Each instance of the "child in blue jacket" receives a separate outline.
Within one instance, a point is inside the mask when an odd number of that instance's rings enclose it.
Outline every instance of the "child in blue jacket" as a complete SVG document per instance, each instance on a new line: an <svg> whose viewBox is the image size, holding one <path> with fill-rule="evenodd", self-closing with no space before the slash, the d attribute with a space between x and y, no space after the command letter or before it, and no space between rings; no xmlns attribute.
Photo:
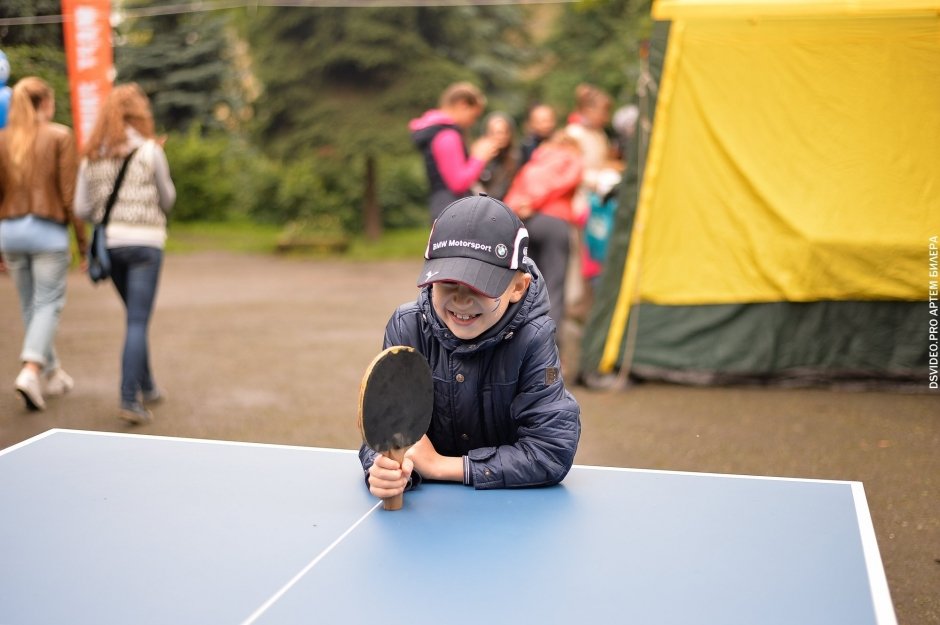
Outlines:
<svg viewBox="0 0 940 625"><path fill-rule="evenodd" d="M413 347L427 358L434 376L434 409L428 433L410 449L401 465L363 444L359 454L371 493L381 498L394 496L423 479L454 481L480 489L541 486L559 483L572 466L580 434L580 407L564 386L547 292L538 268L527 257L528 234L522 223L505 204L486 195L460 199L447 206L432 227L418 286L422 287L417 301L398 307L385 328L384 347L404 345Z"/></svg>

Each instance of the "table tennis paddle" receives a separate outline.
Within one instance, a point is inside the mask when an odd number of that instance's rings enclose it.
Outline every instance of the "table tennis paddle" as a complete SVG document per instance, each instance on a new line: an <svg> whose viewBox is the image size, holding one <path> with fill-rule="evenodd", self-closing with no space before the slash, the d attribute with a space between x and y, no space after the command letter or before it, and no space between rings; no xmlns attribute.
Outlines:
<svg viewBox="0 0 940 625"><path fill-rule="evenodd" d="M394 346L386 349L376 356L367 369L360 386L358 425L366 444L374 450L401 463L407 450L419 440L428 430L433 409L433 386L432 375L428 362L422 354L408 346ZM403 505L403 496L399 495L384 500L384 510L399 510Z"/></svg>

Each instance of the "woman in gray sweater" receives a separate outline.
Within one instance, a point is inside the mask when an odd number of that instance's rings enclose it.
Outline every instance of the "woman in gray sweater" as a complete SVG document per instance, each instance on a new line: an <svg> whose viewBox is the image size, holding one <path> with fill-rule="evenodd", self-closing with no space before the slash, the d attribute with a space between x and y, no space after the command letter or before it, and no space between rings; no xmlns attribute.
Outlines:
<svg viewBox="0 0 940 625"><path fill-rule="evenodd" d="M113 89L99 114L83 155L79 170L75 202L77 215L96 224L102 222L106 203L123 162L130 155L124 179L112 209L106 229L107 245L112 264L111 278L126 308L126 335L122 358L122 376L120 390L120 417L132 423L147 423L153 418L147 405L160 401L164 395L155 382L150 367L148 331L156 294L166 237L167 216L175 202L176 194L161 140L156 138L152 113L147 95L135 84L125 84Z"/></svg>

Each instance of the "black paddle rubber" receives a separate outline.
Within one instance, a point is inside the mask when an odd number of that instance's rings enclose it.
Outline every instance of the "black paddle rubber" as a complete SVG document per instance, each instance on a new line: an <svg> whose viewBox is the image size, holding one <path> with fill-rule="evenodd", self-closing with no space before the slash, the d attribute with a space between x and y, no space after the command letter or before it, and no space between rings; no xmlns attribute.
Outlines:
<svg viewBox="0 0 940 625"><path fill-rule="evenodd" d="M411 347L395 346L382 351L371 363L364 376L360 388L359 425L364 441L374 450L402 464L406 450L427 432L433 410L433 384L431 370L425 358ZM384 510L399 510L403 504L403 494L383 499Z"/></svg>

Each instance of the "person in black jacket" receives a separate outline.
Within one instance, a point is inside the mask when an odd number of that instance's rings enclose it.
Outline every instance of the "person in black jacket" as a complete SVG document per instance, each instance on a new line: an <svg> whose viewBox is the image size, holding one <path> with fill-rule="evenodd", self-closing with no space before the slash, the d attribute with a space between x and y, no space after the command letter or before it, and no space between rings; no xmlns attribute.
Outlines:
<svg viewBox="0 0 940 625"><path fill-rule="evenodd" d="M447 206L432 227L418 286L422 288L417 301L399 306L385 328L384 346L410 345L427 358L434 375L434 409L428 433L407 453L401 465L363 444L359 455L371 493L382 499L393 496L425 479L461 482L479 489L543 486L561 482L572 465L580 435L580 407L572 395L565 389L546 288L538 269L527 256L528 236L524 225L504 203L484 195L460 199Z"/></svg>

